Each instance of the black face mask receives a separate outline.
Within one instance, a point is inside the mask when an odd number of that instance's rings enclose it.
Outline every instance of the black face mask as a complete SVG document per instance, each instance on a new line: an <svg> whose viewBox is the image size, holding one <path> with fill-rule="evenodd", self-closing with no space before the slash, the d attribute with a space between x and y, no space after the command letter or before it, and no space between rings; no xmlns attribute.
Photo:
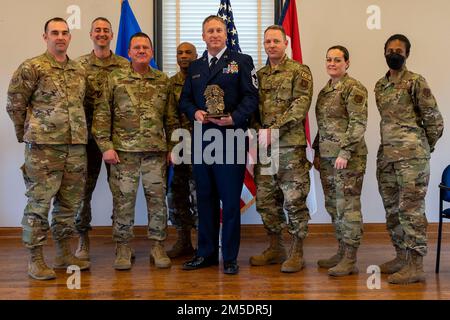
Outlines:
<svg viewBox="0 0 450 320"><path fill-rule="evenodd" d="M402 67L404 63L406 58L404 56L397 53L391 53L385 56L386 60L387 63L390 69L395 70L400 70Z"/></svg>

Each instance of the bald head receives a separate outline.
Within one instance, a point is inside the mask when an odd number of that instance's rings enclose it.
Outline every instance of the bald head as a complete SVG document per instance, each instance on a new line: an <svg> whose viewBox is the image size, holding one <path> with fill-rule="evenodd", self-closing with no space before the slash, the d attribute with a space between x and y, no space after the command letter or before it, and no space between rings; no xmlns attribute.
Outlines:
<svg viewBox="0 0 450 320"><path fill-rule="evenodd" d="M197 59L197 51L195 46L191 43L187 42L183 42L178 45L177 50L177 62L180 67L180 68L183 73L187 73L187 70L191 62Z"/></svg>

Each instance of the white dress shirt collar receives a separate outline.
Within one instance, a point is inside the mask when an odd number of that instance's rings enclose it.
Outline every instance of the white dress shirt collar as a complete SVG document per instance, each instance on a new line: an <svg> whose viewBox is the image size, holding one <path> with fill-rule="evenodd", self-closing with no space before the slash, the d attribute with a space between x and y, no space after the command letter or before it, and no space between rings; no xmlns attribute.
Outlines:
<svg viewBox="0 0 450 320"><path fill-rule="evenodd" d="M215 56L217 59L217 61L219 61L221 57L224 53L226 51L227 47L226 46ZM208 65L210 65L211 61L211 60L214 56L209 53L209 50L208 52Z"/></svg>

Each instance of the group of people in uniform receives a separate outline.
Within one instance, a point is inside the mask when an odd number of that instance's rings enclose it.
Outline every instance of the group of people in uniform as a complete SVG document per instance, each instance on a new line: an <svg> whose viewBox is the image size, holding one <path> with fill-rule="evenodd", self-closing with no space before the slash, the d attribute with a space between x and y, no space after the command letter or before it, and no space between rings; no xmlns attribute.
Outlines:
<svg viewBox="0 0 450 320"><path fill-rule="evenodd" d="M306 202L310 186L309 171L313 165L319 171L325 198L325 206L333 224L338 245L336 255L317 261L319 267L328 269L328 275L338 277L357 273L357 252L364 231L360 198L366 166L367 148L364 139L368 114L368 93L363 84L349 75L350 53L345 47L337 45L327 49L325 67L330 78L318 95L315 109L318 129L313 146L316 154L312 165L307 159L304 121L312 104L313 80L309 67L286 56L288 43L284 29L276 25L269 26L264 32L264 48L270 62L256 73L251 56L227 49L226 25L219 16L209 16L204 20L202 37L208 48L199 59L194 44L183 42L177 48L178 73L170 79L162 72L148 66L153 53L151 38L141 31L129 39L129 61L112 53L110 46L113 35L111 24L104 16L92 21L90 36L95 49L74 61L67 56L71 35L65 19L53 18L45 23L43 38L47 45L46 53L22 63L12 77L8 91L7 110L13 122L18 142L25 144L25 162L22 168L28 200L22 220L24 245L29 249L28 275L37 280L55 279L54 269L77 265L82 271L90 268L90 260L91 200L103 160L106 165L109 185L113 196L113 239L116 245L113 267L118 270L130 270L135 254L129 243L133 236L134 210L139 180L142 179L148 214L148 237L151 241L149 259L157 268L170 268L171 258L193 255L182 267L186 271L218 265L221 251L224 273L233 275L239 272L237 261L240 243L240 198L246 163L212 163L175 164L171 187L167 193L167 166L172 160L171 151L176 143L170 139L174 130L182 128L194 133L194 120L201 124L201 135L213 128L225 136L227 132L256 128L258 147L269 149L276 143L278 164L277 171L267 175L264 164L255 165L256 206L268 235L269 247L259 254L252 255L249 262L253 267L281 263L280 272L296 273L304 267L303 244L307 236L310 217ZM387 229L396 252L396 258L380 265L381 272L390 274L388 282L401 284L425 281L422 258L427 254L425 199L430 173L430 155L443 132L443 120L434 97L425 79L405 68L411 45L405 35L395 34L385 42L384 53L389 70L375 85L376 103L381 116L381 142L377 157L377 181L386 212ZM223 88L226 117L207 117L204 93L209 84ZM55 241L56 255L53 269L46 264L43 252L49 228ZM169 206L169 217L177 232L177 242L166 252L164 242L167 236L166 192ZM237 158L240 150L224 143L216 152ZM193 141L192 153L205 151L211 141ZM72 253L70 241L75 229L79 235L78 249ZM287 253L283 242L284 228L291 235L290 249ZM197 246L192 246L191 233L197 228ZM51 226L48 217L52 199L53 206ZM222 235L219 248L220 222Z"/></svg>

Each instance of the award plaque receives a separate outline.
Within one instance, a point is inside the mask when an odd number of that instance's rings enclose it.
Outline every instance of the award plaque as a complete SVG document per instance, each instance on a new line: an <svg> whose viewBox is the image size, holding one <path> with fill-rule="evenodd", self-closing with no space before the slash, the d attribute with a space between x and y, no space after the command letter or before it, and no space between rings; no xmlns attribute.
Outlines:
<svg viewBox="0 0 450 320"><path fill-rule="evenodd" d="M217 85L208 85L204 93L206 101L207 113L206 118L216 118L227 117L231 115L223 112L225 108L224 101L224 91Z"/></svg>

